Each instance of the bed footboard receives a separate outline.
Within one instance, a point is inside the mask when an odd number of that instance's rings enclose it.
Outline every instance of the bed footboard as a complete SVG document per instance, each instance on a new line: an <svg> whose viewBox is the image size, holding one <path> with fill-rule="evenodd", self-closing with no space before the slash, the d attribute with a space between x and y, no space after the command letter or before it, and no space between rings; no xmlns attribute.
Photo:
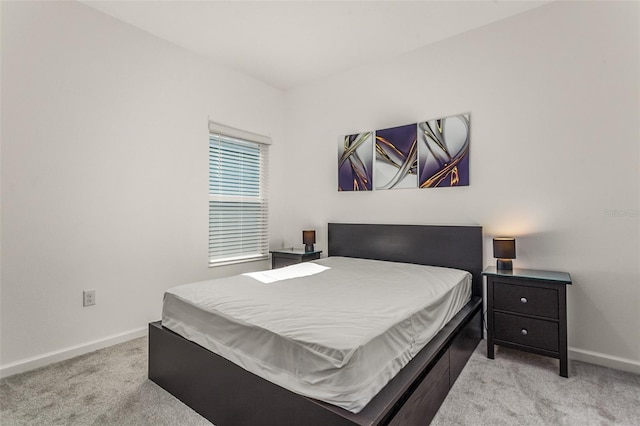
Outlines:
<svg viewBox="0 0 640 426"><path fill-rule="evenodd" d="M426 425L432 419L481 338L481 299L475 297L460 312L360 413L355 414L340 408L296 394L257 376L221 357L165 328L158 322L149 324L149 378L206 418L217 426L234 425L337 425Z"/></svg>
<svg viewBox="0 0 640 426"><path fill-rule="evenodd" d="M149 324L149 379L153 381L217 426L234 425L319 425L352 425L355 423L329 412L313 400L301 396L257 376L231 362L184 338L165 328L158 322Z"/></svg>

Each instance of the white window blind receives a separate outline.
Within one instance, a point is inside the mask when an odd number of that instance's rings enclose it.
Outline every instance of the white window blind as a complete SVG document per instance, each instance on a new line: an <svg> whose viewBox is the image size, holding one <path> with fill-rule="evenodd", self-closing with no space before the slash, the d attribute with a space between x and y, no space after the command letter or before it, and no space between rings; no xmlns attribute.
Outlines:
<svg viewBox="0 0 640 426"><path fill-rule="evenodd" d="M268 145L243 138L212 132L209 138L209 265L214 266L268 258L268 198L267 193Z"/></svg>

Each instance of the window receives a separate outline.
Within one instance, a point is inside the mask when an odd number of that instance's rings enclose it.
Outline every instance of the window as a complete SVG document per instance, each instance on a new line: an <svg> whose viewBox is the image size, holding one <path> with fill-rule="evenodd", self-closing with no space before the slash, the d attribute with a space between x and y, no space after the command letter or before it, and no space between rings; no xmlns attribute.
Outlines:
<svg viewBox="0 0 640 426"><path fill-rule="evenodd" d="M268 138L219 125L210 123L209 151L209 266L216 266L268 258L268 216L267 179L268 157Z"/></svg>

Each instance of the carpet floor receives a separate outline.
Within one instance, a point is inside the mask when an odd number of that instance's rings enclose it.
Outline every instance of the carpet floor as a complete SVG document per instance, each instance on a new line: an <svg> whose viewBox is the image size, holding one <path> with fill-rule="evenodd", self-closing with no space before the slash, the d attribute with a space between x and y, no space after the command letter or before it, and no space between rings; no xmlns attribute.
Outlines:
<svg viewBox="0 0 640 426"><path fill-rule="evenodd" d="M619 425L640 426L640 376L571 360L568 379L558 376L558 361L496 346L496 360L487 360L484 340L477 348L433 421L433 426L452 425ZM210 423L162 389L147 379L147 338L141 338L0 380L0 422L3 426L24 425L84 425L170 426L211 425Z"/></svg>

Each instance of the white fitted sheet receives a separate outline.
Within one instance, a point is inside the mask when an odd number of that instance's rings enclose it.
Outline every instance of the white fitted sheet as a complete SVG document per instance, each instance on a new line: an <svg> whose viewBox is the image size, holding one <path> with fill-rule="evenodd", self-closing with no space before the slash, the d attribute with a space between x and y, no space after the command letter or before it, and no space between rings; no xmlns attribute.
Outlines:
<svg viewBox="0 0 640 426"><path fill-rule="evenodd" d="M351 258L331 257L313 262L329 268L312 275L266 283L245 275L188 284L172 288L165 293L162 318L163 326L229 360L251 372L297 393L333 404L357 413L388 383L471 298L471 275L465 271L437 267ZM299 265L291 265L292 275Z"/></svg>

